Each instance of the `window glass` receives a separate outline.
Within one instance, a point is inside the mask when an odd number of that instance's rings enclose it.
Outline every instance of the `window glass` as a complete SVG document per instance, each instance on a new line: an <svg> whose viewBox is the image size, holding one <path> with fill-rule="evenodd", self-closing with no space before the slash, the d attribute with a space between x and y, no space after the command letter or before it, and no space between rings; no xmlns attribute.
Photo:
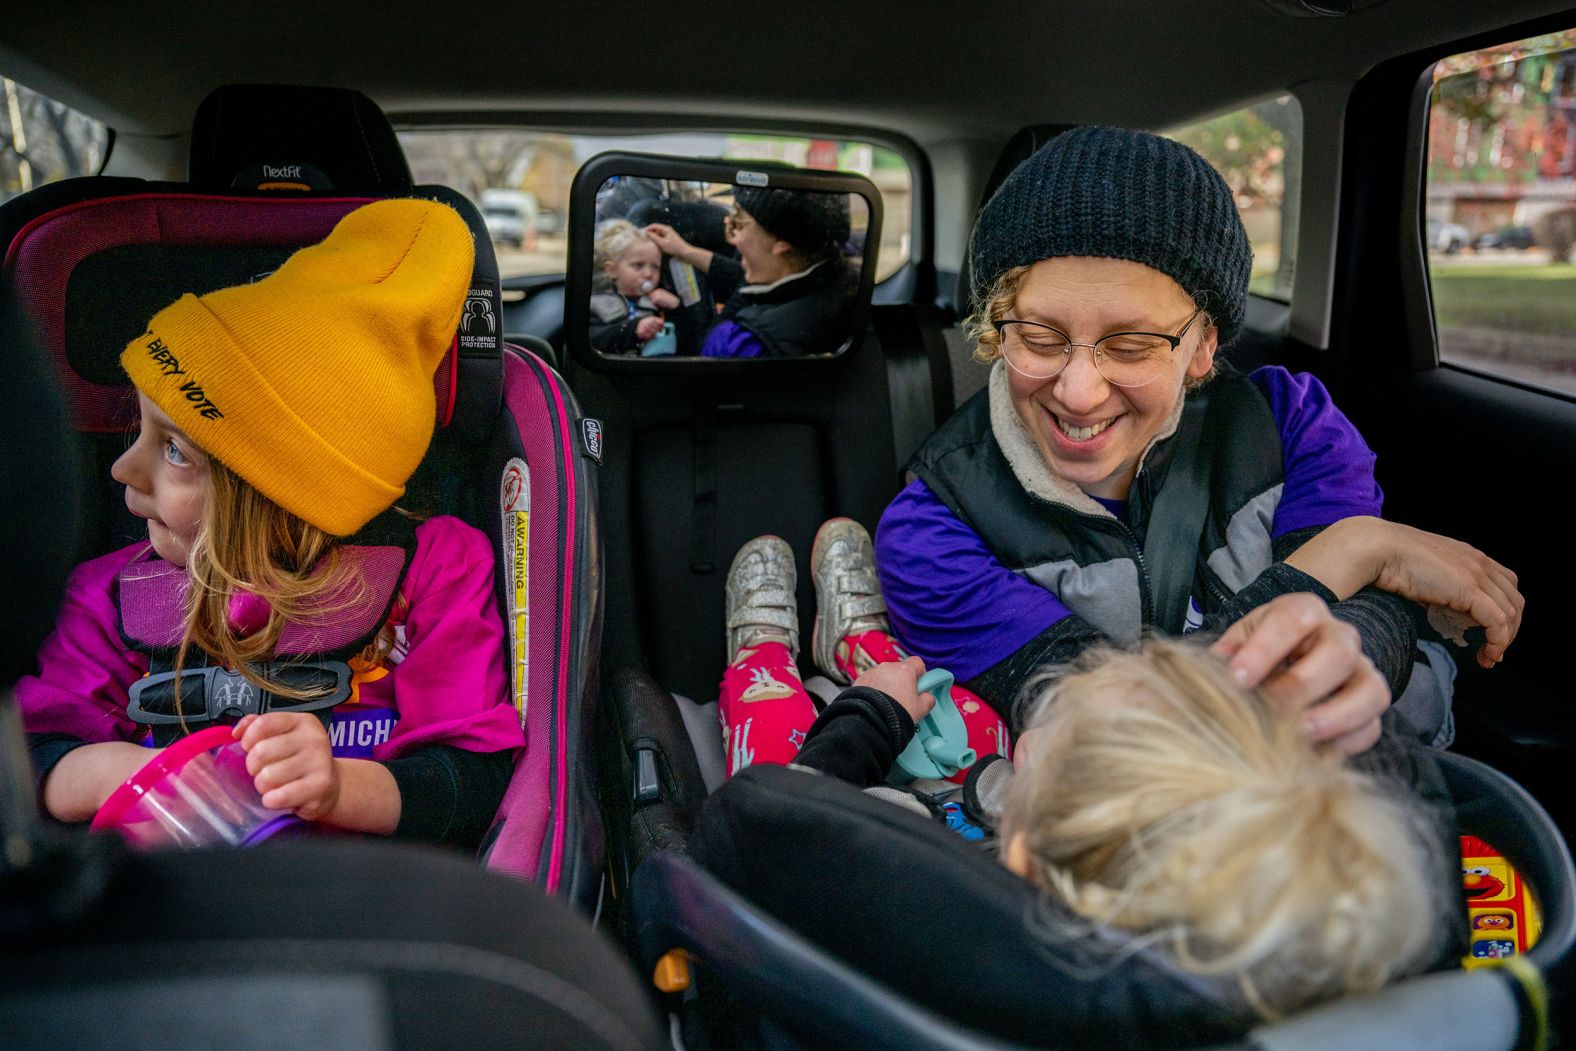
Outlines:
<svg viewBox="0 0 1576 1051"><path fill-rule="evenodd" d="M1249 291L1255 294L1289 302L1293 283L1297 234L1297 195L1301 168L1302 118L1299 104L1292 95L1281 96L1204 121L1162 133L1194 148L1223 175L1234 196L1255 254Z"/></svg>
<svg viewBox="0 0 1576 1051"><path fill-rule="evenodd" d="M103 166L109 139L107 126L8 78L0 77L0 202L44 184L70 177L97 174Z"/></svg>
<svg viewBox="0 0 1576 1051"><path fill-rule="evenodd" d="M1576 393L1576 215L1576 29L1522 40L1447 58L1436 64L1429 113L1424 232L1440 356L1444 361L1568 393Z"/></svg>
<svg viewBox="0 0 1576 1051"><path fill-rule="evenodd" d="M884 220L876 274L877 282L891 276L909 260L913 181L907 164L898 153L873 144L850 140L702 132L631 135L575 135L511 129L453 130L409 129L398 134L418 182L444 184L464 193L479 205L494 240L503 277L562 274L566 268L567 239L566 221L571 181L583 160L612 149L700 158L728 158L743 161L778 161L806 168L855 172L870 178L882 195Z"/></svg>

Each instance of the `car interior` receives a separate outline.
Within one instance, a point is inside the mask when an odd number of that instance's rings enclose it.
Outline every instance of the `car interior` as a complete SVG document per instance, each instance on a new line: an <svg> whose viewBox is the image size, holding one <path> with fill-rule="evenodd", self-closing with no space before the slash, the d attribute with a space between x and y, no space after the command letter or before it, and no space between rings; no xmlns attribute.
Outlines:
<svg viewBox="0 0 1576 1051"><path fill-rule="evenodd" d="M470 223L479 249L465 316L433 384L441 425L410 489L425 509L455 514L489 534L498 560L497 605L527 656L512 680L529 744L477 860L330 842L140 858L33 821L24 758L7 757L6 842L38 845L4 860L0 1022L31 1046L127 1046L124 1028L85 1022L156 998L208 1002L138 1041L249 1045L729 1047L1552 1047L1575 1016L1576 874L1568 847L1576 722L1561 665L1560 595L1576 584L1556 494L1576 454L1576 280L1557 230L1575 199L1576 7L1545 0L1174 0L1135 6L1049 2L928 11L888 2L815 9L748 3L717 12L539 5L513 10L348 4L299 16L160 0L136 7L38 8L0 20L0 235L7 357L31 391L12 425L62 412L68 462L38 467L73 479L12 504L5 530L39 567L76 564L137 535L108 473L136 413L113 355L164 302L266 272L368 200L417 196L448 202ZM1375 452L1386 517L1469 543L1516 572L1527 615L1505 662L1489 671L1457 653L1454 740L1442 763L1464 830L1495 845L1533 890L1544 928L1523 963L1434 974L1243 1032L1210 989L1188 985L1141 945L1097 973L1039 958L1017 922L1033 889L936 828L836 784L752 781L783 847L770 888L689 851L726 763L715 704L725 653L724 582L734 551L759 534L778 534L797 554L800 637L810 639L815 594L806 566L819 524L846 515L873 531L918 446L986 383L962 324L973 308L966 252L978 211L1016 165L1063 130L1094 123L1174 134L1228 169L1257 256L1244 331L1223 355L1234 369L1278 365L1316 375ZM766 183L845 197L857 297L847 336L799 358L720 361L679 353L605 354L590 339L597 243L610 192L665 178L706 186L712 202ZM42 153L36 95L65 139L68 118L101 131L65 161ZM171 931L125 919L136 886L165 881ZM201 887L236 878L269 888L241 909L219 908ZM398 890L373 908L343 889L379 866ZM793 847L808 841L869 861L828 870ZM293 892L315 896L314 915L274 924ZM799 669L822 703L835 691L803 655ZM1551 514L1527 512L1524 493L1551 485ZM21 671L38 639L12 633ZM530 498L497 498L511 470ZM126 980L93 986L80 975L110 969ZM482 206L511 202L507 232ZM292 880L292 857L322 876Z"/></svg>

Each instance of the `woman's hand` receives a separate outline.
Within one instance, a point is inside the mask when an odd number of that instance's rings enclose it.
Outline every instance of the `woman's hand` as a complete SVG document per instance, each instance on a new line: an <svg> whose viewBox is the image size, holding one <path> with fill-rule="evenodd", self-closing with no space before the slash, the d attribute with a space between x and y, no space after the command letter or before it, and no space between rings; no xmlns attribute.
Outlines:
<svg viewBox="0 0 1576 1051"><path fill-rule="evenodd" d="M1504 658L1505 652L1519 631L1525 602L1518 588L1516 574L1466 543L1396 523L1383 523L1391 535L1373 585L1429 607L1450 611L1449 621L1466 620L1485 629L1486 639L1476 656L1481 667L1490 668Z"/></svg>
<svg viewBox="0 0 1576 1051"><path fill-rule="evenodd" d="M664 318L653 315L641 318L637 322L635 330L636 339L640 342L644 343L660 333L665 323Z"/></svg>
<svg viewBox="0 0 1576 1051"><path fill-rule="evenodd" d="M1515 574L1471 546L1452 539L1377 518L1357 517L1338 521L1310 540L1285 561L1314 577L1343 600L1369 584L1429 607L1450 611L1449 620L1462 619L1485 628L1487 640L1476 656L1482 666L1491 667L1500 660L1519 629L1524 605Z"/></svg>
<svg viewBox="0 0 1576 1051"><path fill-rule="evenodd" d="M889 662L876 665L868 669L857 678L853 685L868 687L886 694L898 703L911 717L916 724L935 707L935 697L929 692L920 693L917 688L918 679L925 673L925 666L920 658L911 656L900 662Z"/></svg>
<svg viewBox="0 0 1576 1051"><path fill-rule="evenodd" d="M664 254L690 264L703 272L709 271L713 255L711 251L697 248L686 240L669 225L660 223L654 223L643 227L644 231Z"/></svg>
<svg viewBox="0 0 1576 1051"><path fill-rule="evenodd" d="M649 293L649 297L654 305L661 310L675 310L681 306L681 302L677 296L669 290L661 288L656 288Z"/></svg>
<svg viewBox="0 0 1576 1051"><path fill-rule="evenodd" d="M272 712L260 716L248 715L236 725L234 732L247 754L247 768L266 808L289 811L306 820L321 820L332 813L340 797L340 779L327 730L314 714L299 712Z"/></svg>
<svg viewBox="0 0 1576 1051"><path fill-rule="evenodd" d="M1321 599L1309 593L1283 595L1240 618L1210 649L1228 660L1231 676L1242 686L1255 687L1272 703L1288 712L1302 712L1304 733L1315 743L1326 743L1345 755L1357 754L1371 747L1380 737L1380 717L1392 701L1387 683L1362 651L1357 630L1335 618Z"/></svg>

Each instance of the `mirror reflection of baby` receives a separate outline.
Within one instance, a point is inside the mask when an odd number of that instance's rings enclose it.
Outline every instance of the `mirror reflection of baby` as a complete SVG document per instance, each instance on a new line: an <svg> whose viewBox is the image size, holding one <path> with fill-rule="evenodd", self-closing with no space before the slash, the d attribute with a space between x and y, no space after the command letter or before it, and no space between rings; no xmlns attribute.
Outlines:
<svg viewBox="0 0 1576 1051"><path fill-rule="evenodd" d="M658 287L663 253L644 230L624 219L611 219L598 224L595 232L593 293L591 297L590 341L593 348L604 353L634 353L661 331L665 323L662 311L679 308L681 302L672 292Z"/></svg>

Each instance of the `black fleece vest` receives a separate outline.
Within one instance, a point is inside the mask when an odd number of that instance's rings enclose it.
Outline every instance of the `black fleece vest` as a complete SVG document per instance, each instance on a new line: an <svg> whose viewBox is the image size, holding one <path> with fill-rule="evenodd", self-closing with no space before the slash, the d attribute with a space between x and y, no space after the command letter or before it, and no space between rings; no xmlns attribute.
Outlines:
<svg viewBox="0 0 1576 1051"><path fill-rule="evenodd" d="M992 429L988 384L927 440L909 466L964 524L976 532L1003 565L1051 590L1069 608L1119 643L1135 641L1141 628L1156 622L1148 559L1167 555L1143 551L1152 511L1176 451L1174 436L1154 445L1142 464L1129 494L1129 525L1109 515L1085 512L1027 491L1005 456ZM1186 396L1211 400L1202 453L1212 458L1209 505L1196 558L1192 601L1198 608L1187 620L1192 627L1272 563L1270 531L1283 477L1281 439L1269 405L1258 386L1240 375L1222 375Z"/></svg>
<svg viewBox="0 0 1576 1051"><path fill-rule="evenodd" d="M843 344L850 334L857 270L840 256L830 259L804 276L762 293L739 291L733 295L722 314L723 319L732 319L758 337L765 348L766 355L775 357L830 353Z"/></svg>

